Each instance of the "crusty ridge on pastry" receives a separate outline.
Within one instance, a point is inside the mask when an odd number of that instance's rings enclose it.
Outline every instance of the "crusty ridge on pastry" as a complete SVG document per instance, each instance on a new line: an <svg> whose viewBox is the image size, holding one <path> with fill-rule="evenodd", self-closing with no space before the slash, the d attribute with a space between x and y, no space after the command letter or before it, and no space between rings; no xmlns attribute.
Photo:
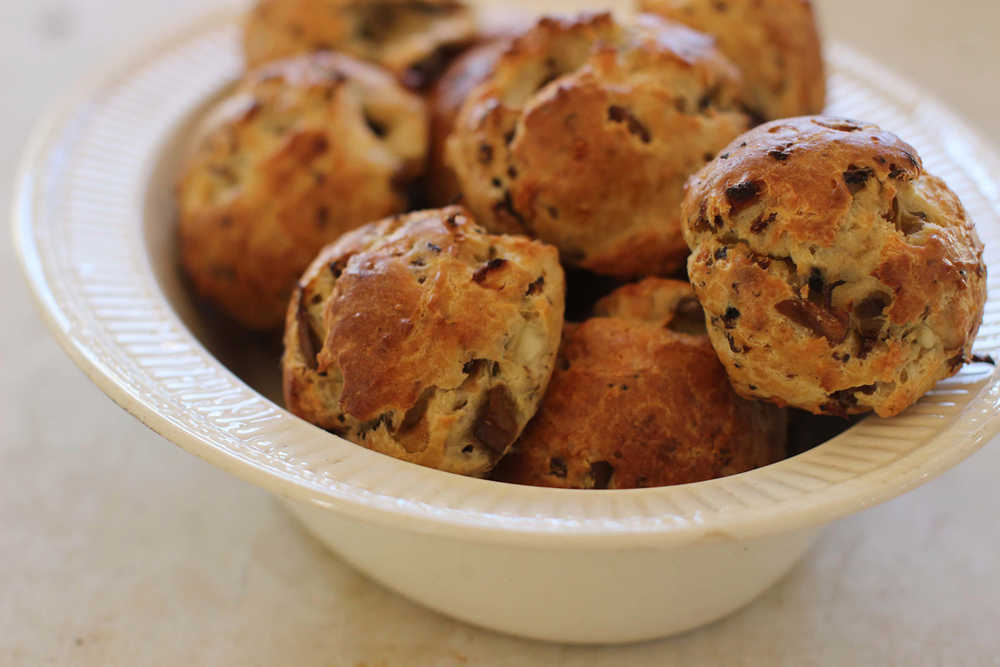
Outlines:
<svg viewBox="0 0 1000 667"><path fill-rule="evenodd" d="M953 375L968 357L983 314L986 274L979 237L958 198L941 180L926 173L914 148L872 124L826 117L805 117L770 122L737 139L690 181L682 212L686 237L692 249L688 273L709 320L709 333L735 387L742 395L758 397L820 413L853 414L874 410L883 417L898 414L943 378Z"/></svg>
<svg viewBox="0 0 1000 667"><path fill-rule="evenodd" d="M303 418L365 446L405 460L461 474L484 475L497 463L534 413L551 375L562 326L565 280L554 248L522 237L492 236L477 227L462 208L453 207L398 216L355 230L324 250L304 275L290 303L285 331L284 388L287 407Z"/></svg>
<svg viewBox="0 0 1000 667"><path fill-rule="evenodd" d="M755 116L765 120L821 113L824 107L826 95L826 84L821 46L812 4L807 0L641 0L640 9L677 21L713 36L720 50L740 68L745 82L744 102Z"/></svg>
<svg viewBox="0 0 1000 667"><path fill-rule="evenodd" d="M422 88L433 82L446 65L450 55L473 39L476 27L474 13L466 3L455 0L260 0L249 15L244 30L244 50L248 65L252 67L268 61L311 52L333 50L380 64L394 73L406 85L412 88Z"/></svg>
<svg viewBox="0 0 1000 667"><path fill-rule="evenodd" d="M356 226L404 210L407 204L405 188L421 172L427 149L427 115L423 100L404 89L382 69L338 54L318 54L272 63L247 75L221 109L228 113L212 115L203 140L187 164L178 184L179 230L182 262L197 291L249 328L268 329L280 327L294 283L322 247Z"/></svg>
<svg viewBox="0 0 1000 667"><path fill-rule="evenodd" d="M671 273L680 268L687 253L677 216L684 180L748 125L748 118L735 108L740 82L737 70L714 48L712 40L683 26L645 15L627 25L617 23L606 13L569 19L543 18L534 28L517 39L499 61L490 77L469 96L461 111L447 146L447 160L460 178L465 200L485 226L496 231L527 233L558 246L564 262L602 274L624 277Z"/></svg>

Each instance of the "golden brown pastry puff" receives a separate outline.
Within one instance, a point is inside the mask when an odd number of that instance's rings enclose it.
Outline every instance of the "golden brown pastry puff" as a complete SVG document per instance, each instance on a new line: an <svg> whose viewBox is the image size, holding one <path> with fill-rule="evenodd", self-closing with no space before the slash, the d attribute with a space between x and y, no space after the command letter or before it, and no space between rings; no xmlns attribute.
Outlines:
<svg viewBox="0 0 1000 667"><path fill-rule="evenodd" d="M881 416L897 415L940 380L955 373L969 356L983 313L987 285L982 243L958 198L941 180L925 172L915 149L872 124L828 117L805 117L770 122L739 138L690 181L683 209L685 233L692 250L688 274L709 321L709 334L736 390L743 396L760 398L818 413L845 415L874 411Z"/></svg>
<svg viewBox="0 0 1000 667"><path fill-rule="evenodd" d="M820 39L812 6L810 0L640 0L640 10L651 12L682 23L716 38L719 49L741 69L746 85L745 102L756 117L762 120L821 113L825 104L826 86Z"/></svg>
<svg viewBox="0 0 1000 667"><path fill-rule="evenodd" d="M557 365L541 407L510 454L495 471L494 478L501 481L564 488L619 489L689 483L742 472L780 460L786 453L786 412L770 404L746 401L735 394L705 335L679 332L696 330L697 319L689 317L695 297L686 283L651 279L629 287L625 294L611 294L596 309L605 316L566 326Z"/></svg>
<svg viewBox="0 0 1000 667"><path fill-rule="evenodd" d="M341 55L321 54L272 63L247 75L225 106L231 113L215 121L185 168L178 186L179 226L182 262L197 291L248 328L269 329L280 327L294 283L319 250L349 229L406 209L406 186L420 174L427 151L427 113L423 100L404 89L382 69Z"/></svg>
<svg viewBox="0 0 1000 667"><path fill-rule="evenodd" d="M431 138L428 169L425 179L426 194L431 204L441 206L457 202L461 199L461 188L457 177L446 163L445 156L446 142L455 125L456 118L462 105L470 93L489 76L498 60L509 44L509 39L499 38L472 47L453 61L431 90L428 97L428 103L431 120Z"/></svg>
<svg viewBox="0 0 1000 667"><path fill-rule="evenodd" d="M403 215L355 230L322 251L303 277L288 307L283 361L285 404L294 413L363 446L404 460L460 474L482 476L491 470L534 414L551 376L563 321L564 279L555 248L523 237L490 235L476 225L462 208L452 207Z"/></svg>
<svg viewBox="0 0 1000 667"><path fill-rule="evenodd" d="M489 76L500 57L514 38L530 29L537 20L531 15L500 4L481 9L479 41L453 60L428 93L428 103L431 116L431 140L428 170L425 178L426 192L431 205L443 206L457 202L461 197L461 189L457 177L446 163L445 156L446 142L453 129L461 107L473 90Z"/></svg>
<svg viewBox="0 0 1000 667"><path fill-rule="evenodd" d="M564 262L601 274L622 277L669 274L680 268L687 253L678 216L684 180L749 125L747 117L735 107L741 83L737 70L714 47L711 38L647 14L628 24L618 24L608 13L568 19L543 18L503 54L490 77L474 91L463 106L447 146L447 161L459 176L466 203L488 229L527 233L557 246Z"/></svg>
<svg viewBox="0 0 1000 667"><path fill-rule="evenodd" d="M331 50L341 52L385 66L410 88L423 88L432 83L448 63L450 56L472 41L476 32L475 14L466 3L454 0L259 0L247 19L244 32L244 48L247 65L252 67L268 61L318 51Z"/></svg>

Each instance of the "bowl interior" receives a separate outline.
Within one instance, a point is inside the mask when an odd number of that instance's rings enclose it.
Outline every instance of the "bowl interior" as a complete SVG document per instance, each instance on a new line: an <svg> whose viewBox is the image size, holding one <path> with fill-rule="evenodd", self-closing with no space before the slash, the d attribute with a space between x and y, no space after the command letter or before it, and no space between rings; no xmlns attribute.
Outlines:
<svg viewBox="0 0 1000 667"><path fill-rule="evenodd" d="M237 76L241 67L234 17L226 16L197 24L82 91L81 96L38 132L24 168L15 207L15 230L28 279L57 338L80 365L117 402L180 446L278 494L380 521L495 539L600 540L610 535L637 540L693 539L710 535L753 536L823 522L897 495L950 467L975 450L997 430L1000 383L990 367L974 364L940 385L902 416L889 420L869 418L805 453L749 473L697 484L628 491L566 491L515 486L460 477L408 464L360 448L298 420L280 408L278 341L244 333L192 298L177 269L173 183L199 121ZM832 113L870 119L914 144L930 170L946 179L964 200L987 246L987 262L996 275L1000 196L990 174L1000 173L1000 163L979 138L943 107L871 62L841 47L830 51ZM998 280L992 275L986 315L976 349L986 354L1000 350Z"/></svg>

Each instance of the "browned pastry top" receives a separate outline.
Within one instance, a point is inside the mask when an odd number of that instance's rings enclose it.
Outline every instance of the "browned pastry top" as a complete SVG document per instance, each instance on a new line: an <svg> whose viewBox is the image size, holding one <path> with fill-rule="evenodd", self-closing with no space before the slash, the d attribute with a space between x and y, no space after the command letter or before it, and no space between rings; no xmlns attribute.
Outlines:
<svg viewBox="0 0 1000 667"><path fill-rule="evenodd" d="M247 74L234 91L205 122L204 138L186 165L177 187L182 261L197 290L249 328L268 329L280 326L294 282L321 248L352 228L403 210L407 204L406 187L421 172L427 149L427 115L424 103L379 68L342 55L320 54L273 63Z"/></svg>
<svg viewBox="0 0 1000 667"><path fill-rule="evenodd" d="M772 405L748 401L735 395L707 337L673 333L658 323L609 316L567 325L557 367L539 412L515 446L515 452L502 462L493 478L503 481L553 487L622 489L688 483L733 474L775 462L786 456L785 412Z"/></svg>
<svg viewBox="0 0 1000 667"><path fill-rule="evenodd" d="M709 319L709 334L738 392L817 412L849 414L874 410L883 417L897 414L923 395L935 382L956 372L968 357L984 311L986 270L982 260L982 245L958 197L939 179L926 173L914 148L870 123L825 117L804 117L770 122L737 139L690 181L682 213L690 247L689 275Z"/></svg>
<svg viewBox="0 0 1000 667"><path fill-rule="evenodd" d="M462 208L454 207L399 216L354 231L324 250L305 274L289 306L283 363L286 404L294 413L367 447L413 462L463 474L483 475L493 467L535 412L551 373L562 327L564 280L555 248L521 237L489 235L475 225Z"/></svg>
<svg viewBox="0 0 1000 667"><path fill-rule="evenodd" d="M459 176L466 202L484 224L492 230L528 233L557 246L564 262L602 274L624 277L672 273L681 267L686 253L678 217L683 181L747 126L747 117L735 108L740 81L737 71L714 47L711 39L682 26L646 15L629 24L618 24L606 13L568 19L543 18L503 54L489 78L474 91L463 106L448 143L447 160Z"/></svg>

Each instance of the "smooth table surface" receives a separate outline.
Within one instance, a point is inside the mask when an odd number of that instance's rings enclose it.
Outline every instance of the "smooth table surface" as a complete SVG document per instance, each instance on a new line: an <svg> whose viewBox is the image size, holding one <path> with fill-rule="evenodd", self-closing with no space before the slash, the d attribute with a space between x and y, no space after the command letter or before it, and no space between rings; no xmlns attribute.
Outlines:
<svg viewBox="0 0 1000 667"><path fill-rule="evenodd" d="M205 464L152 433L111 402L77 370L49 336L32 305L6 233L0 239L0 297L5 325L0 328L0 559L0 665L346 665L370 667L404 665L994 665L1000 663L1000 442L995 441L950 473L905 496L831 526L819 544L790 575L750 607L714 625L671 639L625 647L587 648L525 642L470 627L417 607L356 573L304 533L268 495ZM0 4L0 73L8 85L0 103L0 209L8 210L16 163L29 130L41 114L84 74L143 45L146 37L206 10L206 0L3 0ZM995 81L1000 49L994 29L1000 22L1000 3L961 0L947 5L934 0L815 0L827 33L868 53L949 103L996 144L1000 134L1000 90Z"/></svg>

